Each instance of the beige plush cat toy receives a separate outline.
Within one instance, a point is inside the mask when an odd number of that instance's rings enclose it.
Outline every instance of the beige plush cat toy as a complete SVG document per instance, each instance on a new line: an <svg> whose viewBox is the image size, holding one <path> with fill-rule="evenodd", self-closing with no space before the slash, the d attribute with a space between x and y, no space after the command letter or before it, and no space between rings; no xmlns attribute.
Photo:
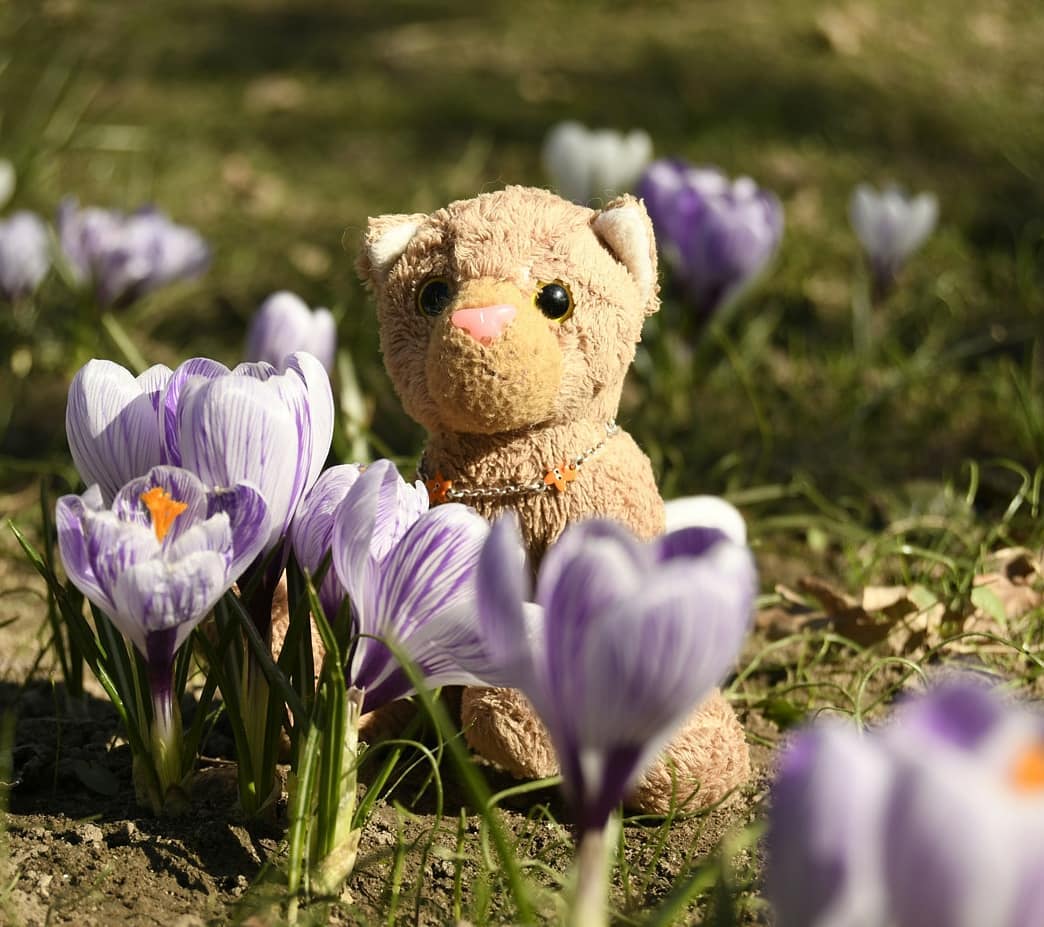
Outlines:
<svg viewBox="0 0 1044 927"><path fill-rule="evenodd" d="M418 469L434 503L460 500L491 520L508 508L517 512L533 564L570 522L595 515L618 519L644 539L664 531L664 507L647 457L615 421L623 384L646 316L658 310L656 250L651 223L641 202L625 195L597 211L570 203L542 189L510 187L452 204L432 214L393 215L370 219L358 268L377 298L380 338L386 366L407 413L428 430L428 441ZM694 806L710 805L748 777L749 757L743 732L730 706L717 691L704 702L631 796L631 805L659 813L692 793ZM544 777L558 771L548 735L521 693L503 689L471 689L464 692L461 720L473 750L518 777Z"/></svg>

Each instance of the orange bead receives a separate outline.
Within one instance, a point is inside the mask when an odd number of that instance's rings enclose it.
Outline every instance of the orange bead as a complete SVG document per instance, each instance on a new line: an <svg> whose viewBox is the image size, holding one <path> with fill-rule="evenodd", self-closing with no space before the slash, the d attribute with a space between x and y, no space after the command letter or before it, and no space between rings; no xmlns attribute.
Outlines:
<svg viewBox="0 0 1044 927"><path fill-rule="evenodd" d="M451 480L445 480L439 471L434 477L425 481L425 486L428 492L430 505L434 506L448 501L448 494L451 489L453 484Z"/></svg>

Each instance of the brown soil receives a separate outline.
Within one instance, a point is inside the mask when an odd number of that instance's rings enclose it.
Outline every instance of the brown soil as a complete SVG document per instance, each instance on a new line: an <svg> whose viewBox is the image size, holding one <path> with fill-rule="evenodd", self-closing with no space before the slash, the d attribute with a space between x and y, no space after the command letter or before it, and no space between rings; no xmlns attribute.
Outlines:
<svg viewBox="0 0 1044 927"><path fill-rule="evenodd" d="M0 923L14 925L160 925L176 927L231 923L278 924L282 894L277 869L284 851L285 806L272 822L246 822L237 814L230 738L219 727L209 741L189 816L157 819L134 804L129 749L120 736L115 713L92 684L83 702L70 702L57 678L48 678L49 662L36 660L46 636L41 630L42 602L34 592L8 598L2 612L14 621L0 630L0 714L17 717L7 794L6 832L0 828ZM374 811L364 830L358 864L349 884L350 899L311 908L302 915L302 923L358 924L395 923L440 924L509 922L513 911L492 848L484 849L480 817L469 807L446 761L441 770L442 800L421 762ZM726 830L751 816L765 789L759 779L726 809L673 822L661 847L659 821L633 821L624 828L626 878L616 877L614 904L623 913L645 910L667 896L681 874L714 850ZM573 851L567 815L554 788L505 799L499 816L524 858L540 865L527 869L528 877L548 889L536 897L542 921L559 921L559 888ZM32 577L7 562L4 587L37 588ZM518 784L485 770L494 791ZM755 747L757 759L763 767L768 751Z"/></svg>

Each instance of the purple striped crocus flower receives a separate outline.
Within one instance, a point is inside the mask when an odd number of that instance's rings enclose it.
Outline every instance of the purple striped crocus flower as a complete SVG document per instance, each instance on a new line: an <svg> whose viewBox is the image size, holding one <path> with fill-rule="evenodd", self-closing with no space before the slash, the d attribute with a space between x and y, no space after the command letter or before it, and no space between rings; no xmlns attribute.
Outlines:
<svg viewBox="0 0 1044 927"><path fill-rule="evenodd" d="M107 508L97 484L81 496L69 495L59 498L56 513L59 551L69 580L114 623L146 660L153 706L152 749L159 790L153 801L161 806L169 789L179 786L182 777L180 722L172 695L172 672L175 652L262 549L268 534L268 512L262 495L252 486L240 482L219 490L208 490L193 474L179 468L159 466L123 486Z"/></svg>
<svg viewBox="0 0 1044 927"><path fill-rule="evenodd" d="M318 360L303 351L287 356L285 374L266 363L244 363L232 370L208 358L194 358L178 366L170 377L161 401L161 441L165 460L194 472L207 486L223 486L248 481L263 494L270 514L270 532L264 548L267 553L281 543L300 501L319 475L331 445L333 424L333 397L328 375Z"/></svg>
<svg viewBox="0 0 1044 927"><path fill-rule="evenodd" d="M359 476L348 468L335 468L318 481L302 508L292 533L295 553L303 568L316 570L330 547L336 585L324 586L323 606L332 616L347 594L351 609L354 642L346 667L346 682L364 692L363 711L370 711L413 692L412 684L384 640L394 641L418 666L431 686L490 682L483 670L490 669L475 615L475 579L479 553L489 531L488 523L472 510L460 504L447 504L429 510L427 493L422 484L408 485L390 461L382 460L370 465Z"/></svg>
<svg viewBox="0 0 1044 927"><path fill-rule="evenodd" d="M498 668L501 682L523 691L547 728L559 760L565 793L573 806L578 835L575 891L567 923L595 927L606 922L606 879L612 812L694 709L724 677L736 659L750 622L757 579L750 551L715 527L688 526L645 544L616 522L594 519L569 526L544 557L537 577L535 604L529 603L530 583L515 519L508 517L496 522L481 553L478 574L478 607L486 657Z"/></svg>
<svg viewBox="0 0 1044 927"><path fill-rule="evenodd" d="M512 685L528 697L549 730L581 833L601 830L629 788L666 745L675 730L722 679L734 663L749 626L757 576L749 550L714 528L693 525L644 544L615 522L595 519L571 525L547 552L537 576L535 606L529 605L529 580L514 519L503 518L495 524L480 558L478 577L478 611L488 651Z"/></svg>
<svg viewBox="0 0 1044 927"><path fill-rule="evenodd" d="M310 309L296 294L286 291L281 291L271 295L262 303L251 322L247 336L245 352L247 361L267 362L281 371L285 370L285 362L288 355L298 351L307 351L316 357L328 372L332 371L336 353L337 339L336 324L332 314L325 308Z"/></svg>
<svg viewBox="0 0 1044 927"><path fill-rule="evenodd" d="M548 133L542 149L542 161L555 189L560 195L584 206L594 197L610 198L631 189L646 164L651 160L653 147L649 135L643 130L632 130L626 134L610 129L591 130L574 120L557 123Z"/></svg>
<svg viewBox="0 0 1044 927"><path fill-rule="evenodd" d="M331 551L336 511L363 471L359 464L347 464L331 467L323 472L299 505L290 527L289 538L298 564L314 576L319 571L327 554ZM332 622L337 615L346 593L331 563L317 592L326 618Z"/></svg>
<svg viewBox="0 0 1044 927"><path fill-rule="evenodd" d="M750 178L742 177L733 181L716 168L693 166L677 159L660 159L647 168L638 184L638 194L644 201L655 230L658 246L678 281L703 318L708 318L738 295L765 267L777 249L783 233L783 210L778 198L771 192L761 189Z"/></svg>
<svg viewBox="0 0 1044 927"><path fill-rule="evenodd" d="M210 259L208 246L196 231L173 223L164 213L148 207L127 216L120 212L91 207L80 209L75 199L67 199L60 206L57 218L59 241L69 270L80 283L92 286L99 304L105 307L126 305L169 283L198 276L205 271Z"/></svg>
<svg viewBox="0 0 1044 927"><path fill-rule="evenodd" d="M0 294L7 302L23 298L33 293L46 275L51 265L51 247L46 227L38 216L31 212L21 211L0 222Z"/></svg>
<svg viewBox="0 0 1044 927"><path fill-rule="evenodd" d="M852 226L864 249L871 271L875 298L884 298L893 289L898 275L909 256L923 244L935 228L938 216L938 201L932 193L922 193L910 198L897 187L889 186L879 192L866 184L861 184L853 191L850 203L850 219Z"/></svg>
<svg viewBox="0 0 1044 927"><path fill-rule="evenodd" d="M108 360L92 359L78 371L70 385L66 413L66 433L74 464L85 485L98 484L105 504L111 504L117 493L126 483L165 462L160 437L159 403L172 373L167 366L157 365L136 377L125 368Z"/></svg>
<svg viewBox="0 0 1044 927"><path fill-rule="evenodd" d="M862 737L840 724L820 725L798 735L784 755L770 808L766 887L780 927L1026 927L1044 923L1044 716L1007 702L997 692L968 681L949 682L903 705L889 724Z"/></svg>

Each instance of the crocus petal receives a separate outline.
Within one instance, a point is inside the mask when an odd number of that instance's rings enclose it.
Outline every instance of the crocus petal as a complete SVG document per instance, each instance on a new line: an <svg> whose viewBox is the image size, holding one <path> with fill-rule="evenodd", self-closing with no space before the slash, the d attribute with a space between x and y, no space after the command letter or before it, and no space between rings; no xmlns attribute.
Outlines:
<svg viewBox="0 0 1044 927"><path fill-rule="evenodd" d="M737 297L764 269L777 249L783 230L783 210L778 198L757 186L751 179L742 177L731 183L718 169L694 167L677 160L659 160L648 166L639 184L638 193L645 200L661 251L700 312L706 316Z"/></svg>
<svg viewBox="0 0 1044 927"><path fill-rule="evenodd" d="M212 608L233 582L227 575L224 558L215 551L197 551L173 563L155 559L139 563L119 574L113 596L115 611L111 616L125 634L145 653L144 633L177 627L175 649L181 645L194 627Z"/></svg>
<svg viewBox="0 0 1044 927"><path fill-rule="evenodd" d="M38 216L29 212L21 211L13 214L10 218L0 221L0 295L11 301L34 292L46 275L51 265L50 240L45 225ZM0 188L3 184L2 170L0 171ZM0 167L8 162L0 161ZM2 202L2 190L0 190L0 202Z"/></svg>
<svg viewBox="0 0 1044 927"><path fill-rule="evenodd" d="M146 474L127 483L117 494L113 502L112 510L121 521L137 523L147 528L153 527L151 515L142 498L148 490L161 487L173 500L186 506L186 510L173 520L164 541L167 546L175 542L186 527L206 516L208 503L206 490L202 483L190 472L180 468L166 466L152 467Z"/></svg>
<svg viewBox="0 0 1044 927"><path fill-rule="evenodd" d="M889 287L907 259L924 242L934 229L938 214L938 202L933 194L923 193L911 199L896 187L889 187L880 192L865 184L860 184L853 192L850 202L850 222L870 261L878 286L885 290Z"/></svg>
<svg viewBox="0 0 1044 927"><path fill-rule="evenodd" d="M89 485L98 483L107 502L111 501L125 483L163 462L155 403L156 386L163 373L154 368L138 380L125 368L106 360L92 360L77 372L70 387L66 415L66 432L73 459L81 478Z"/></svg>
<svg viewBox="0 0 1044 927"><path fill-rule="evenodd" d="M369 465L347 494L336 515L332 541L333 564L337 577L353 601L360 599L375 582L377 564L381 562L428 507L427 493L404 482L391 461L380 460Z"/></svg>
<svg viewBox="0 0 1044 927"><path fill-rule="evenodd" d="M263 551L271 533L271 521L267 504L262 494L254 487L241 482L232 488L213 490L209 493L207 516L209 520L218 515L228 516L231 535L231 544L226 554L227 568L233 578L238 579L246 569Z"/></svg>
<svg viewBox="0 0 1044 927"><path fill-rule="evenodd" d="M532 682L534 653L530 642L532 619L527 617L526 603L530 596L530 583L527 564L516 515L510 513L501 517L493 524L479 557L477 572L477 599L479 618L489 658L499 669L503 684L518 688L531 688ZM544 612L540 609L541 620Z"/></svg>
<svg viewBox="0 0 1044 927"><path fill-rule="evenodd" d="M583 687L561 686L561 693L576 700L571 710L579 719L577 726L581 743L595 745L613 744L645 746L645 755L652 760L673 731L727 674L749 626L756 589L754 567L747 549L723 541L699 560L672 561L657 571L655 585L608 605L587 638L575 678Z"/></svg>
<svg viewBox="0 0 1044 927"><path fill-rule="evenodd" d="M766 893L773 906L778 927L880 927L890 921L883 881L881 846L884 810L893 771L883 751L873 742L841 724L825 724L799 734L786 746L772 790L767 838Z"/></svg>
<svg viewBox="0 0 1044 927"><path fill-rule="evenodd" d="M336 326L333 316L327 309L319 308L313 312L300 298L291 292L283 291L272 294L264 301L253 318L248 333L245 351L248 360L265 361L284 371L287 355L299 351L307 351L316 357L328 373L332 370L336 348Z"/></svg>
<svg viewBox="0 0 1044 927"><path fill-rule="evenodd" d="M1011 863L1011 842L1015 829L1015 809L996 802L976 800L988 788L985 778L973 769L962 770L934 755L929 762L901 763L887 816L884 847L885 873L897 927L980 927L985 924L1009 924L1014 913L1019 872Z"/></svg>
<svg viewBox="0 0 1044 927"><path fill-rule="evenodd" d="M970 752L980 747L1004 722L1007 716L1003 704L985 684L961 680L936 687L929 698L913 698L900 708L898 723L891 728L886 736L895 736L907 741L914 740L920 741L931 740Z"/></svg>
<svg viewBox="0 0 1044 927"><path fill-rule="evenodd" d="M56 528L60 556L67 575L72 583L92 602L108 614L114 609L109 590L102 587L94 571L92 560L88 551L87 525L89 515L102 508L102 499L99 487L95 484L83 496L67 495L60 497L56 505Z"/></svg>
<svg viewBox="0 0 1044 927"><path fill-rule="evenodd" d="M574 684L581 689L584 683L574 677L593 633L591 626L609 608L643 586L648 580L651 559L641 543L620 524L604 520L593 519L570 526L546 554L537 579L537 602L547 614L545 647L547 654L546 678L547 694L552 702L566 698L561 687ZM534 694L538 701L544 693L539 691Z"/></svg>
<svg viewBox="0 0 1044 927"><path fill-rule="evenodd" d="M197 275L205 269L209 259L209 251L197 232L174 224L163 214L149 208L128 217L118 212L92 208L80 209L74 199L66 199L59 207L57 222L60 242L69 272L81 283L93 282L96 299L103 305L123 305L167 283Z"/></svg>
<svg viewBox="0 0 1044 927"><path fill-rule="evenodd" d="M549 132L542 151L543 163L553 185L563 197L583 205L594 196L609 197L631 188L652 155L652 142L647 133L638 129L627 134L607 129L589 130L577 122L570 121L558 124Z"/></svg>
<svg viewBox="0 0 1044 927"><path fill-rule="evenodd" d="M182 462L179 444L178 419L177 411L184 385L194 378L213 379L229 374L230 370L224 365L208 358L198 357L187 360L174 370L167 383L161 400L162 414L161 438L166 462L176 466L181 466Z"/></svg>
<svg viewBox="0 0 1044 927"><path fill-rule="evenodd" d="M332 441L334 414L333 395L328 373L317 358L306 352L296 352L285 359L287 372L295 372L301 379L306 389L309 424L308 441L302 441L303 448L307 453L308 468L304 488L308 488L315 482L325 463Z"/></svg>
<svg viewBox="0 0 1044 927"><path fill-rule="evenodd" d="M298 506L289 534L298 563L311 574L315 575L332 547L335 513L351 488L361 476L362 468L358 465L339 465L324 471ZM336 570L331 563L325 574L318 593L326 615L331 619L337 612L347 592L338 579Z"/></svg>
<svg viewBox="0 0 1044 927"><path fill-rule="evenodd" d="M700 526L718 529L734 543L745 544L747 540L746 522L738 509L720 497L707 495L697 495L670 500L665 503L666 526L667 533L694 526Z"/></svg>
<svg viewBox="0 0 1044 927"><path fill-rule="evenodd" d="M277 383L278 377L263 383L246 376L224 376L210 381L194 379L185 382L177 407L177 429L183 465L210 486L230 486L241 482L251 484L260 490L268 507L270 530L265 549L272 549L282 538L303 488L302 457L308 450L300 446L298 424L305 415L303 390L293 396L285 383Z"/></svg>
<svg viewBox="0 0 1044 927"><path fill-rule="evenodd" d="M424 676L426 685L432 688L445 685L500 685L498 678L480 637L476 632L473 603L465 602L441 612L426 623L416 628L410 636L399 643ZM372 711L391 701L413 693L413 687L398 661L381 641L365 637L358 642L357 661L360 666L366 665L374 676L365 689L363 711Z"/></svg>
<svg viewBox="0 0 1044 927"><path fill-rule="evenodd" d="M387 633L394 622L394 631L403 641L435 615L475 596L475 575L479 552L490 527L481 516L465 506L450 503L425 513L408 531L382 564L381 579L375 592L375 623L360 629L375 634Z"/></svg>

